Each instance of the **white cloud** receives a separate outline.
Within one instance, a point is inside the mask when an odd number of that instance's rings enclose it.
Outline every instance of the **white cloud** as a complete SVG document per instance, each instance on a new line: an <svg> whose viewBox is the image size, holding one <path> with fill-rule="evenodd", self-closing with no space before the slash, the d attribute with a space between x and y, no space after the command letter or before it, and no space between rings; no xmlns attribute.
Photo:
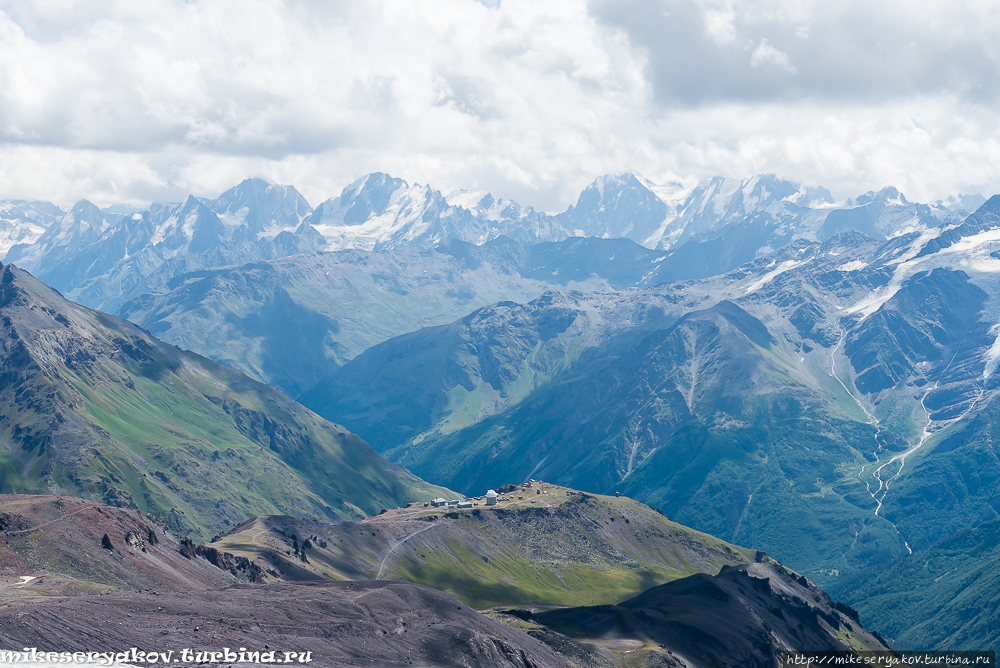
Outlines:
<svg viewBox="0 0 1000 668"><path fill-rule="evenodd" d="M766 38L762 38L759 44L754 50L751 56L750 63L752 67L757 68L763 65L773 65L793 74L797 71L787 54L773 47Z"/></svg>
<svg viewBox="0 0 1000 668"><path fill-rule="evenodd" d="M736 41L736 32L734 23L735 19L735 13L729 7L717 9L709 9L704 12L705 34L717 44L730 44Z"/></svg>
<svg viewBox="0 0 1000 668"><path fill-rule="evenodd" d="M316 0L117 0L101 3L66 0L0 0L0 197L47 198L64 204L85 196L99 203L177 199L189 191L212 197L248 174L297 185L316 204L364 172L379 170L440 188L482 188L549 210L561 210L599 173L636 169L654 180L671 174L747 176L763 170L829 187L840 197L893 183L913 198L934 199L967 190L1000 191L1000 115L995 111L1000 74L994 36L1000 22L986 3L903 3L706 0L575 0L478 2L474 0L335 2Z"/></svg>

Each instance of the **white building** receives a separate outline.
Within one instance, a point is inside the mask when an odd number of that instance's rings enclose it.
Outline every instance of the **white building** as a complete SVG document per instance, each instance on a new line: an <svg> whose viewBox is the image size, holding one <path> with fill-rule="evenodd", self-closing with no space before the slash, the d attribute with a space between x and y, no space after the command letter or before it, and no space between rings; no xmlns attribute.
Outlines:
<svg viewBox="0 0 1000 668"><path fill-rule="evenodd" d="M431 505L435 507L445 506L447 502L444 498L439 497L432 500Z"/></svg>
<svg viewBox="0 0 1000 668"><path fill-rule="evenodd" d="M495 491L491 489L486 494L486 505L496 505L497 501L498 495Z"/></svg>

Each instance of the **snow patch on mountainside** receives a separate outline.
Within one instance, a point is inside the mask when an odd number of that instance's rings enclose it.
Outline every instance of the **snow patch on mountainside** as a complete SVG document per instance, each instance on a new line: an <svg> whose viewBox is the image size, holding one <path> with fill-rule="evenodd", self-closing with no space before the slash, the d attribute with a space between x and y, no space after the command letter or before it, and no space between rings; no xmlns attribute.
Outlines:
<svg viewBox="0 0 1000 668"><path fill-rule="evenodd" d="M477 209L480 202L490 194L485 191L474 191L458 190L447 195L445 199L449 205L466 209L471 211Z"/></svg>
<svg viewBox="0 0 1000 668"><path fill-rule="evenodd" d="M983 380L988 379L996 370L1000 362L1000 323L991 326L990 333L996 337L993 343L985 355L985 366L982 376Z"/></svg>
<svg viewBox="0 0 1000 668"><path fill-rule="evenodd" d="M778 265L778 266L753 282L745 288L744 294L751 294L781 274L796 268L808 262L808 260L786 260Z"/></svg>
<svg viewBox="0 0 1000 668"><path fill-rule="evenodd" d="M857 271L862 269L868 266L868 264L862 261L858 260L854 260L843 264L838 267L838 271Z"/></svg>
<svg viewBox="0 0 1000 668"><path fill-rule="evenodd" d="M875 290L866 297L844 311L849 314L860 313L863 319L869 317L898 292L910 277L917 273L939 267L961 269L976 261L980 263L987 259L991 244L1000 242L1000 228L992 229L962 238L951 245L928 255L916 257L927 242L939 236L944 230L940 228L926 231L913 241L906 253L886 263L897 265L888 284L882 288ZM1000 261L995 265L1000 271Z"/></svg>

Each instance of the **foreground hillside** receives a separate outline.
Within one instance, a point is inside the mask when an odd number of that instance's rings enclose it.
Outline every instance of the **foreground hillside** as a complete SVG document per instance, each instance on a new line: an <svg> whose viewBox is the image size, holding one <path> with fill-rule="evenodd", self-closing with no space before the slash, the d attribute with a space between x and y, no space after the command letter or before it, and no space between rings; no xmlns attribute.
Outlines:
<svg viewBox="0 0 1000 668"><path fill-rule="evenodd" d="M204 559L191 559L182 554L184 542L161 521L141 511L107 506L70 496L0 495L0 605L58 597L147 588L182 591L224 587L237 582L263 578L261 570L244 560L232 560L225 569Z"/></svg>
<svg viewBox="0 0 1000 668"><path fill-rule="evenodd" d="M504 492L495 506L489 506L479 497L471 508L434 508L419 503L356 523L316 524L285 517L257 517L217 540L211 547L255 560L285 579L403 580L444 591L475 608L494 608L487 614L522 629L584 666L646 665L731 666L772 666L786 648L883 650L882 640L864 630L854 611L833 601L815 585L757 551L741 548L675 523L650 507L625 497L591 495L539 481Z"/></svg>
<svg viewBox="0 0 1000 668"><path fill-rule="evenodd" d="M227 589L181 593L165 592L121 593L0 609L0 646L71 652L92 650L128 652L131 647L170 653L171 662L206 663L212 658L182 655L183 649L220 652L214 663L224 662L223 647L232 648L234 661L240 659L239 648L260 653L261 661L300 663L326 668L336 666L496 666L502 668L565 668L573 665L544 644L522 632L486 618L442 593L410 584L374 582L315 582L290 584L240 585Z"/></svg>
<svg viewBox="0 0 1000 668"><path fill-rule="evenodd" d="M728 571L716 577L697 576L663 586L617 606L555 610L537 615L535 625L503 624L480 614L445 595L417 585L397 582L312 582L233 586L222 591L121 593L0 609L0 644L6 647L36 647L41 650L82 651L94 648L153 648L181 661L183 649L232 648L236 660L240 651L268 653L294 652L293 663L306 651L313 666L493 666L522 668L609 667L772 668L785 649L885 650L879 640L862 629L851 616L834 608L823 594L771 567Z"/></svg>
<svg viewBox="0 0 1000 668"><path fill-rule="evenodd" d="M740 548L677 524L630 498L593 496L537 482L528 488L505 491L497 505L439 509L416 504L355 523L320 524L287 517L257 517L206 547L178 537L156 519L139 511L114 508L72 497L0 495L0 646L66 651L140 648L179 652L184 648L244 647L251 651L312 651L315 665L536 666L769 666L786 649L883 649L878 637L865 631L853 610L832 600L812 583L758 552ZM490 606L484 617L473 608Z"/></svg>
<svg viewBox="0 0 1000 668"><path fill-rule="evenodd" d="M6 264L0 271L0 421L4 432L0 448L0 492L69 494L97 499L113 505L140 509L163 519L175 531L205 538L261 512L289 513L320 519L359 518L439 491L384 460L357 436L315 415L273 389L198 356L164 344L129 322L70 303L54 290L18 268Z"/></svg>

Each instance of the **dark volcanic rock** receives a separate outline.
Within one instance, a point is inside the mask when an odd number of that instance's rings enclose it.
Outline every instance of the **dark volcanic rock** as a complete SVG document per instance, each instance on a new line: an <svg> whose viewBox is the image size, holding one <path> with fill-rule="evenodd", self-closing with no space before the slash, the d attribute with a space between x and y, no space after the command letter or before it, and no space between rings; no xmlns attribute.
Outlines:
<svg viewBox="0 0 1000 668"><path fill-rule="evenodd" d="M126 651L132 647L156 652L186 649L217 651L244 647L251 651L311 652L312 666L384 666L395 665L533 668L573 666L540 641L481 615L451 597L420 586L395 582L315 582L294 584L236 586L223 590L176 593L121 593L0 609L0 646L65 651Z"/></svg>
<svg viewBox="0 0 1000 668"><path fill-rule="evenodd" d="M578 639L604 640L629 639L655 643L695 666L754 668L771 668L779 663L784 650L822 651L852 649L843 642L848 634L872 650L882 649L882 643L857 623L856 614L845 613L821 590L806 579L772 563L726 567L716 576L698 574L656 587L618 605L572 608L542 612L533 616L536 621L556 631Z"/></svg>

